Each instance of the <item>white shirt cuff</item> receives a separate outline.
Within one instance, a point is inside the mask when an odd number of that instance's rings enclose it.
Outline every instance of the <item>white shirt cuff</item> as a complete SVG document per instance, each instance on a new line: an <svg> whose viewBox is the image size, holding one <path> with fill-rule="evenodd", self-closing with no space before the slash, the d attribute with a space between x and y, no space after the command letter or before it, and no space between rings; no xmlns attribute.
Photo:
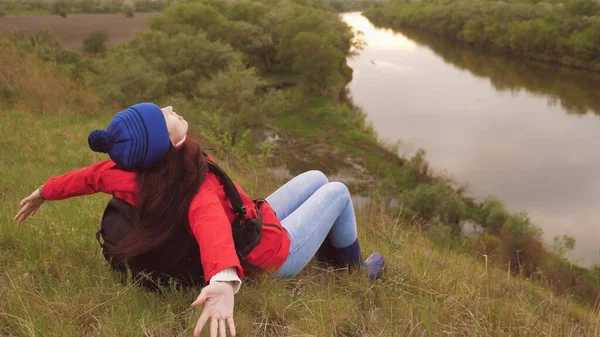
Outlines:
<svg viewBox="0 0 600 337"><path fill-rule="evenodd" d="M231 268L227 268L217 273L211 278L209 283L211 283L215 281L234 282L234 294L238 294L237 293L240 289L242 281L241 280L238 276L237 273L236 268L232 267Z"/></svg>

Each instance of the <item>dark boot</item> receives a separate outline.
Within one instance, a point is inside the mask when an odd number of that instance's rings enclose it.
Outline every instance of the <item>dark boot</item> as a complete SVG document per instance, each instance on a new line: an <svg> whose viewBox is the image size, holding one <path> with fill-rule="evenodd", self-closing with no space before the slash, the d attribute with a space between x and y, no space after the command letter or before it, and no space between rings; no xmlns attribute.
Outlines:
<svg viewBox="0 0 600 337"><path fill-rule="evenodd" d="M369 273L369 278L371 281L380 277L383 271L385 265L383 255L377 252L373 254L363 261L358 240L358 239L349 246L342 248L334 248L335 252L339 258L339 263L350 268L361 267Z"/></svg>
<svg viewBox="0 0 600 337"><path fill-rule="evenodd" d="M340 268L340 262L339 264L340 259L335 249L328 238L326 238L315 255L317 260L318 261L328 267Z"/></svg>

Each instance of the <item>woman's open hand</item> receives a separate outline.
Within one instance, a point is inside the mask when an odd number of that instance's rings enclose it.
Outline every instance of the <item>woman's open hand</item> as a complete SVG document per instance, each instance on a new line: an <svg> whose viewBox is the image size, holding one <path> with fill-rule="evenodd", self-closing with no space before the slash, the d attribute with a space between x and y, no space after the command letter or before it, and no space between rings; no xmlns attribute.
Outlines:
<svg viewBox="0 0 600 337"><path fill-rule="evenodd" d="M220 337L226 337L226 322L229 327L231 337L236 335L235 325L233 320L234 300L234 290L233 285L228 282L214 282L203 288L199 296L190 306L197 307L204 304L204 308L194 331L194 337L198 337L205 324L209 318L211 319L210 330L210 337L217 337L217 331Z"/></svg>
<svg viewBox="0 0 600 337"><path fill-rule="evenodd" d="M36 189L33 193L21 201L19 206L19 210L17 214L14 219L19 224L23 222L27 218L34 215L43 203L45 201L40 191L40 189Z"/></svg>

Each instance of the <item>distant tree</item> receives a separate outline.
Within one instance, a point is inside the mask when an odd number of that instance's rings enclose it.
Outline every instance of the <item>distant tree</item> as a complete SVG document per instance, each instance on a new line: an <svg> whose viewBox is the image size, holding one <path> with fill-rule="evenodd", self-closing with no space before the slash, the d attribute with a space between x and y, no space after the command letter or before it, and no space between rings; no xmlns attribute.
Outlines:
<svg viewBox="0 0 600 337"><path fill-rule="evenodd" d="M168 77L168 87L169 93L180 93L190 98L194 95L198 81L207 78L220 71L226 69L228 65L240 60L241 55L233 50L228 44L217 41L213 42L209 41L204 33L190 34L178 34L173 36L157 31L142 34L130 42L127 47L131 53L142 55L147 58L149 62Z"/></svg>
<svg viewBox="0 0 600 337"><path fill-rule="evenodd" d="M576 243L576 238L566 235L562 236L556 236L553 238L552 247L555 253L560 257L565 258L568 253L574 250Z"/></svg>
<svg viewBox="0 0 600 337"><path fill-rule="evenodd" d="M247 66L259 66L268 71L270 67L269 58L269 54L274 48L273 43L269 35L265 33L261 27L242 21L230 21L225 24L225 27L219 37L228 43L237 50L243 52L245 56Z"/></svg>
<svg viewBox="0 0 600 337"><path fill-rule="evenodd" d="M130 18L134 16L135 12L135 3L131 0L126 0L123 5L122 10L123 14L127 17Z"/></svg>
<svg viewBox="0 0 600 337"><path fill-rule="evenodd" d="M229 19L232 21L242 21L256 25L259 25L263 19L265 15L269 10L267 6L261 3L255 2L235 2L231 7L228 13Z"/></svg>
<svg viewBox="0 0 600 337"><path fill-rule="evenodd" d="M96 3L92 0L81 0L83 1L79 2L79 11L82 13L95 13L97 10Z"/></svg>
<svg viewBox="0 0 600 337"><path fill-rule="evenodd" d="M61 50L61 45L60 40L56 34L48 28L43 28L45 29L40 29L30 38L31 44L34 49L41 58L45 60L49 60L56 61L57 55Z"/></svg>
<svg viewBox="0 0 600 337"><path fill-rule="evenodd" d="M93 84L107 101L116 102L124 106L135 101L155 101L159 99L164 95L167 88L167 77L161 72L157 70L140 55L133 54L129 55L111 52L108 57L101 60L98 66L100 74L93 79Z"/></svg>
<svg viewBox="0 0 600 337"><path fill-rule="evenodd" d="M285 105L285 100L280 93L272 91L265 94L257 94L257 88L262 84L260 79L253 68L247 69L238 63L217 74L209 81L201 81L198 86L197 99L202 107L214 114L213 119L218 119L219 123L215 123L213 132L228 145L235 146L240 142L242 137L250 130L254 130L263 126L268 117L278 113Z"/></svg>
<svg viewBox="0 0 600 337"><path fill-rule="evenodd" d="M105 31L96 31L89 34L83 41L83 52L89 54L96 56L102 54L106 53L106 45L109 39L108 33Z"/></svg>
<svg viewBox="0 0 600 337"><path fill-rule="evenodd" d="M56 61L57 56L62 49L60 40L54 32L47 28L36 30L31 36L27 36L22 30L14 29L10 37L15 46L27 51L36 53L41 58L47 61Z"/></svg>
<svg viewBox="0 0 600 337"><path fill-rule="evenodd" d="M9 0L4 3L4 9L8 11L10 11L16 8L16 1L12 0Z"/></svg>
<svg viewBox="0 0 600 337"><path fill-rule="evenodd" d="M219 11L212 6L201 2L195 2L167 8L165 12L165 18L168 23L179 25L185 24L190 26L197 30L204 30L209 36L215 32L218 34L223 31L224 24L227 20Z"/></svg>
<svg viewBox="0 0 600 337"><path fill-rule="evenodd" d="M56 0L56 1L52 3L51 12L54 15L58 15L64 18L66 18L69 13L71 8L70 3L69 3L65 0Z"/></svg>
<svg viewBox="0 0 600 337"><path fill-rule="evenodd" d="M598 4L592 1L588 0L572 0L566 3L566 7L568 11L575 15L588 16L592 16L597 14L600 10L600 6L597 5L600 4L600 0L598 0Z"/></svg>
<svg viewBox="0 0 600 337"><path fill-rule="evenodd" d="M341 81L340 69L345 59L345 55L334 46L334 42L335 36L331 35L320 36L312 32L302 32L293 39L290 47L290 51L292 55L292 69L303 77L305 87L312 92L319 92L323 95L326 95L330 87L337 84Z"/></svg>
<svg viewBox="0 0 600 337"><path fill-rule="evenodd" d="M153 74L159 74L164 81L163 87L150 83L154 89L135 88L135 86L122 96L124 102L150 97L154 100L171 95L182 95L189 99L194 96L199 81L204 81L234 62L241 62L241 56L227 44L218 41L212 42L207 39L205 33L191 34L180 33L172 35L159 31L152 31L144 33L140 33L128 42L112 50L107 56L107 65L98 67L105 82L112 82L115 73L129 73L134 64L141 63L136 69L153 69ZM145 83L146 76L140 74L135 76L140 79L140 83ZM129 81L121 85L128 85ZM123 77L125 82L127 77Z"/></svg>

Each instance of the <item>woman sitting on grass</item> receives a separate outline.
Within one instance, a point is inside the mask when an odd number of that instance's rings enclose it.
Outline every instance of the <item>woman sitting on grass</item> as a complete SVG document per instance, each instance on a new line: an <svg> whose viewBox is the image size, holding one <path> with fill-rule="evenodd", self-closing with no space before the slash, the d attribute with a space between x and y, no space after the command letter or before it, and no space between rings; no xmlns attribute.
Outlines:
<svg viewBox="0 0 600 337"><path fill-rule="evenodd" d="M119 241L112 253L118 260L133 265L153 252L162 257L188 249L196 254L187 260L198 260L188 271L199 285L207 284L193 303L194 307L205 304L193 335L198 336L207 320L211 317L211 336L226 335L225 322L229 325L231 335L235 337L235 327L233 319L234 295L239 291L243 274L260 270L272 272L281 277L297 275L316 254L336 267L361 267L367 271L371 280L380 277L384 266L383 256L376 252L366 260L362 259L357 236L356 221L351 198L346 186L338 182L329 182L321 172L312 171L301 174L281 187L263 201L253 201L238 184L231 183L209 156L202 151L198 142L187 137L188 123L169 107L163 109L151 103L140 103L116 114L106 129L91 132L88 138L89 147L96 152L109 153L110 159L48 179L40 188L21 201L15 220L20 223L36 212L45 200L58 200L101 192L105 193L136 207L131 232ZM176 250L165 251L168 242L175 244Z"/></svg>

